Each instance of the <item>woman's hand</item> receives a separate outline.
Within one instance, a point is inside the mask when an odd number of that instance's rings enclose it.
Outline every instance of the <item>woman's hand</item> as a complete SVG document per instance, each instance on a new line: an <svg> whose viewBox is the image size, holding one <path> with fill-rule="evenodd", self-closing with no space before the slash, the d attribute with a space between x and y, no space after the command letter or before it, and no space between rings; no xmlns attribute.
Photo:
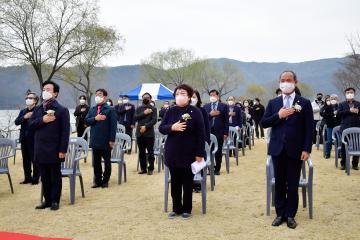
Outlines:
<svg viewBox="0 0 360 240"><path fill-rule="evenodd" d="M205 159L202 157L197 157L196 155L196 161L198 162L200 162Z"/></svg>
<svg viewBox="0 0 360 240"><path fill-rule="evenodd" d="M174 131L182 132L186 130L186 122L181 122L179 121L175 123L171 126L171 130Z"/></svg>

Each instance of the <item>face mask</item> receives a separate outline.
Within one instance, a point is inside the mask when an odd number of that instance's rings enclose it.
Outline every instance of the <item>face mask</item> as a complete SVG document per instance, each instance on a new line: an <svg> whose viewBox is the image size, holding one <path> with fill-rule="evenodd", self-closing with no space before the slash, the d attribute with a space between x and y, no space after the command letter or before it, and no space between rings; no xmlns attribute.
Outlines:
<svg viewBox="0 0 360 240"><path fill-rule="evenodd" d="M97 96L95 98L95 103L98 104L102 103L103 101L103 97Z"/></svg>
<svg viewBox="0 0 360 240"><path fill-rule="evenodd" d="M336 105L337 103L337 101L336 100L332 100L330 101L332 105Z"/></svg>
<svg viewBox="0 0 360 240"><path fill-rule="evenodd" d="M347 100L351 100L354 99L354 94L352 93L348 93L347 95L346 93L346 98Z"/></svg>
<svg viewBox="0 0 360 240"><path fill-rule="evenodd" d="M150 105L153 107L155 107L155 104L151 102Z"/></svg>
<svg viewBox="0 0 360 240"><path fill-rule="evenodd" d="M111 106L111 102L107 102L107 105L110 106Z"/></svg>
<svg viewBox="0 0 360 240"><path fill-rule="evenodd" d="M247 107L249 106L249 103L244 103L244 106Z"/></svg>
<svg viewBox="0 0 360 240"><path fill-rule="evenodd" d="M210 98L210 102L213 103L217 102L218 98L217 100L217 97L211 96Z"/></svg>
<svg viewBox="0 0 360 240"><path fill-rule="evenodd" d="M79 99L81 100L79 101L81 105L84 105L86 102L87 101L83 99Z"/></svg>
<svg viewBox="0 0 360 240"><path fill-rule="evenodd" d="M278 97L282 96L282 94L278 94Z"/></svg>
<svg viewBox="0 0 360 240"><path fill-rule="evenodd" d="M47 100L49 100L54 97L53 96L50 92L47 91L43 91L42 94L42 98L46 101Z"/></svg>
<svg viewBox="0 0 360 240"><path fill-rule="evenodd" d="M286 82L281 82L280 84L280 88L283 93L288 94L292 93L293 92L295 88L295 84L294 83Z"/></svg>
<svg viewBox="0 0 360 240"><path fill-rule="evenodd" d="M317 100L321 101L319 100L322 100L322 98L323 97L319 96L318 95Z"/></svg>
<svg viewBox="0 0 360 240"><path fill-rule="evenodd" d="M196 98L191 98L191 104L192 106L196 106L198 102L198 99Z"/></svg>
<svg viewBox="0 0 360 240"><path fill-rule="evenodd" d="M149 105L150 100L148 98L144 98L143 100L143 104L147 105L148 103Z"/></svg>
<svg viewBox="0 0 360 240"><path fill-rule="evenodd" d="M164 108L168 108L170 106L166 104L165 106L164 104Z"/></svg>
<svg viewBox="0 0 360 240"><path fill-rule="evenodd" d="M179 95L177 96L176 97L176 105L177 105L181 107L187 105L187 104L189 100L189 98L187 96Z"/></svg>
<svg viewBox="0 0 360 240"><path fill-rule="evenodd" d="M231 106L232 106L236 103L234 101L230 100L229 102L228 100L228 105Z"/></svg>
<svg viewBox="0 0 360 240"><path fill-rule="evenodd" d="M118 104L122 104L124 102L122 100L118 100Z"/></svg>
<svg viewBox="0 0 360 240"><path fill-rule="evenodd" d="M258 102L254 102L254 105L258 105Z"/></svg>
<svg viewBox="0 0 360 240"><path fill-rule="evenodd" d="M125 104L126 104L130 101L128 99L124 99L123 102Z"/></svg>
<svg viewBox="0 0 360 240"><path fill-rule="evenodd" d="M25 100L26 106L30 106L34 104L34 100L32 99L27 99Z"/></svg>
<svg viewBox="0 0 360 240"><path fill-rule="evenodd" d="M331 101L326 101L327 106L328 105L331 105Z"/></svg>

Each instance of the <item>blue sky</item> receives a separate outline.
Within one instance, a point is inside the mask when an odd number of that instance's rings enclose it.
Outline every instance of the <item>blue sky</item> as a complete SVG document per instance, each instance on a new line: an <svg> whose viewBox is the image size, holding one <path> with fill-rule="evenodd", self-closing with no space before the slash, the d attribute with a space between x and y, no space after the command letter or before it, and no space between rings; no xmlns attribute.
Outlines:
<svg viewBox="0 0 360 240"><path fill-rule="evenodd" d="M114 66L136 64L156 51L164 51L170 48L184 48L193 50L197 56L213 58L224 57L245 61L272 62L286 61L291 62L298 62L323 58L344 56L349 50L347 38L360 32L360 0L276 0L224 0L220 1L210 0L137 0L120 1L110 0L99 0L101 23L113 26L126 38L124 52L105 61L106 65Z"/></svg>

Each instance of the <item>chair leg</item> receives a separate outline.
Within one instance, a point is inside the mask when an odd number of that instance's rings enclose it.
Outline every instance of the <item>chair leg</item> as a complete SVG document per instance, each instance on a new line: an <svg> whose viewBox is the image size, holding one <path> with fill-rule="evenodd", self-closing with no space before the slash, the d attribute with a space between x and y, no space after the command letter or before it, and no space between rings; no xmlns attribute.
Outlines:
<svg viewBox="0 0 360 240"><path fill-rule="evenodd" d="M69 183L70 181L70 203L73 204L75 203L75 190L76 176L74 175L72 175L68 178L70 179Z"/></svg>
<svg viewBox="0 0 360 240"><path fill-rule="evenodd" d="M11 173L7 173L8 178L11 191L12 194L14 194L13 186L10 174Z"/></svg>
<svg viewBox="0 0 360 240"><path fill-rule="evenodd" d="M348 153L346 153L346 172L349 177L350 174L350 157Z"/></svg>
<svg viewBox="0 0 360 240"><path fill-rule="evenodd" d="M213 164L211 164L210 169L210 183L211 191L214 191L215 181L214 168Z"/></svg>
<svg viewBox="0 0 360 240"><path fill-rule="evenodd" d="M81 187L82 197L85 198L84 188L82 175L79 175L80 187Z"/></svg>
<svg viewBox="0 0 360 240"><path fill-rule="evenodd" d="M271 186L269 182L268 181L267 179L266 192L266 215L269 216L270 216L270 210L271 194Z"/></svg>
<svg viewBox="0 0 360 240"><path fill-rule="evenodd" d="M230 168L229 164L230 158L230 152L228 148L226 151L225 161L226 159L226 170L228 175L230 171L229 167Z"/></svg>
<svg viewBox="0 0 360 240"><path fill-rule="evenodd" d="M309 218L312 219L313 219L313 196L312 185L310 185L308 186L308 190L309 206Z"/></svg>
<svg viewBox="0 0 360 240"><path fill-rule="evenodd" d="M236 164L238 167L239 163L238 159L239 157L239 150L237 147L235 150Z"/></svg>
<svg viewBox="0 0 360 240"><path fill-rule="evenodd" d="M306 187L302 187L302 191L303 203L303 208L306 208L307 204L306 191Z"/></svg>
<svg viewBox="0 0 360 240"><path fill-rule="evenodd" d="M118 163L118 185L120 185L122 181L122 162Z"/></svg>
<svg viewBox="0 0 360 240"><path fill-rule="evenodd" d="M205 214L206 214L206 191L207 193L206 184L206 180L205 180L201 182L201 186L202 198L202 213ZM206 178L206 174L205 176L202 176Z"/></svg>
<svg viewBox="0 0 360 240"><path fill-rule="evenodd" d="M275 206L275 186L272 186L271 191L272 202L272 206Z"/></svg>
<svg viewBox="0 0 360 240"><path fill-rule="evenodd" d="M124 182L127 182L127 178L126 169L126 164L127 163L123 162L124 176Z"/></svg>
<svg viewBox="0 0 360 240"><path fill-rule="evenodd" d="M336 144L334 148L335 148L335 167L338 168L338 150Z"/></svg>
<svg viewBox="0 0 360 240"><path fill-rule="evenodd" d="M161 169L161 165L162 165L161 161L161 157L160 154L158 155L157 156L158 169L158 173L160 173Z"/></svg>
<svg viewBox="0 0 360 240"><path fill-rule="evenodd" d="M167 182L165 182L165 186L164 199L164 212L168 212L168 199L169 183Z"/></svg>

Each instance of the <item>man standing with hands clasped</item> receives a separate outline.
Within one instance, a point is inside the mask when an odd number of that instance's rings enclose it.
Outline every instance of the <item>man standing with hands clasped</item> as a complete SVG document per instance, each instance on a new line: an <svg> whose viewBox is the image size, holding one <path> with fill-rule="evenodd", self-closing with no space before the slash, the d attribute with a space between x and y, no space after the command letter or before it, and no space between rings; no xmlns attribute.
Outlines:
<svg viewBox="0 0 360 240"><path fill-rule="evenodd" d="M113 147L115 141L117 125L117 118L116 113L114 108L106 104L106 101L108 93L105 89L97 89L95 99L96 106L92 107L86 117L85 121L86 125L91 126L90 135L90 147L92 148L93 156L93 163L95 179L95 183L91 188L100 188L98 187L107 188L108 184L111 174L111 151ZM102 159L104 159L104 173L102 170Z"/></svg>
<svg viewBox="0 0 360 240"><path fill-rule="evenodd" d="M272 158L274 167L275 183L275 205L277 217L273 221L272 226L280 226L283 222L287 222L287 226L292 229L296 228L297 224L294 218L297 212L299 199L298 194L299 179L303 162L308 160L311 152L313 132L313 113L311 103L309 100L295 94L295 87L298 82L296 75L293 71L284 71L280 76L280 88L282 91L282 95L269 101L263 118L262 123L265 128L272 127L269 146L268 153Z"/></svg>

